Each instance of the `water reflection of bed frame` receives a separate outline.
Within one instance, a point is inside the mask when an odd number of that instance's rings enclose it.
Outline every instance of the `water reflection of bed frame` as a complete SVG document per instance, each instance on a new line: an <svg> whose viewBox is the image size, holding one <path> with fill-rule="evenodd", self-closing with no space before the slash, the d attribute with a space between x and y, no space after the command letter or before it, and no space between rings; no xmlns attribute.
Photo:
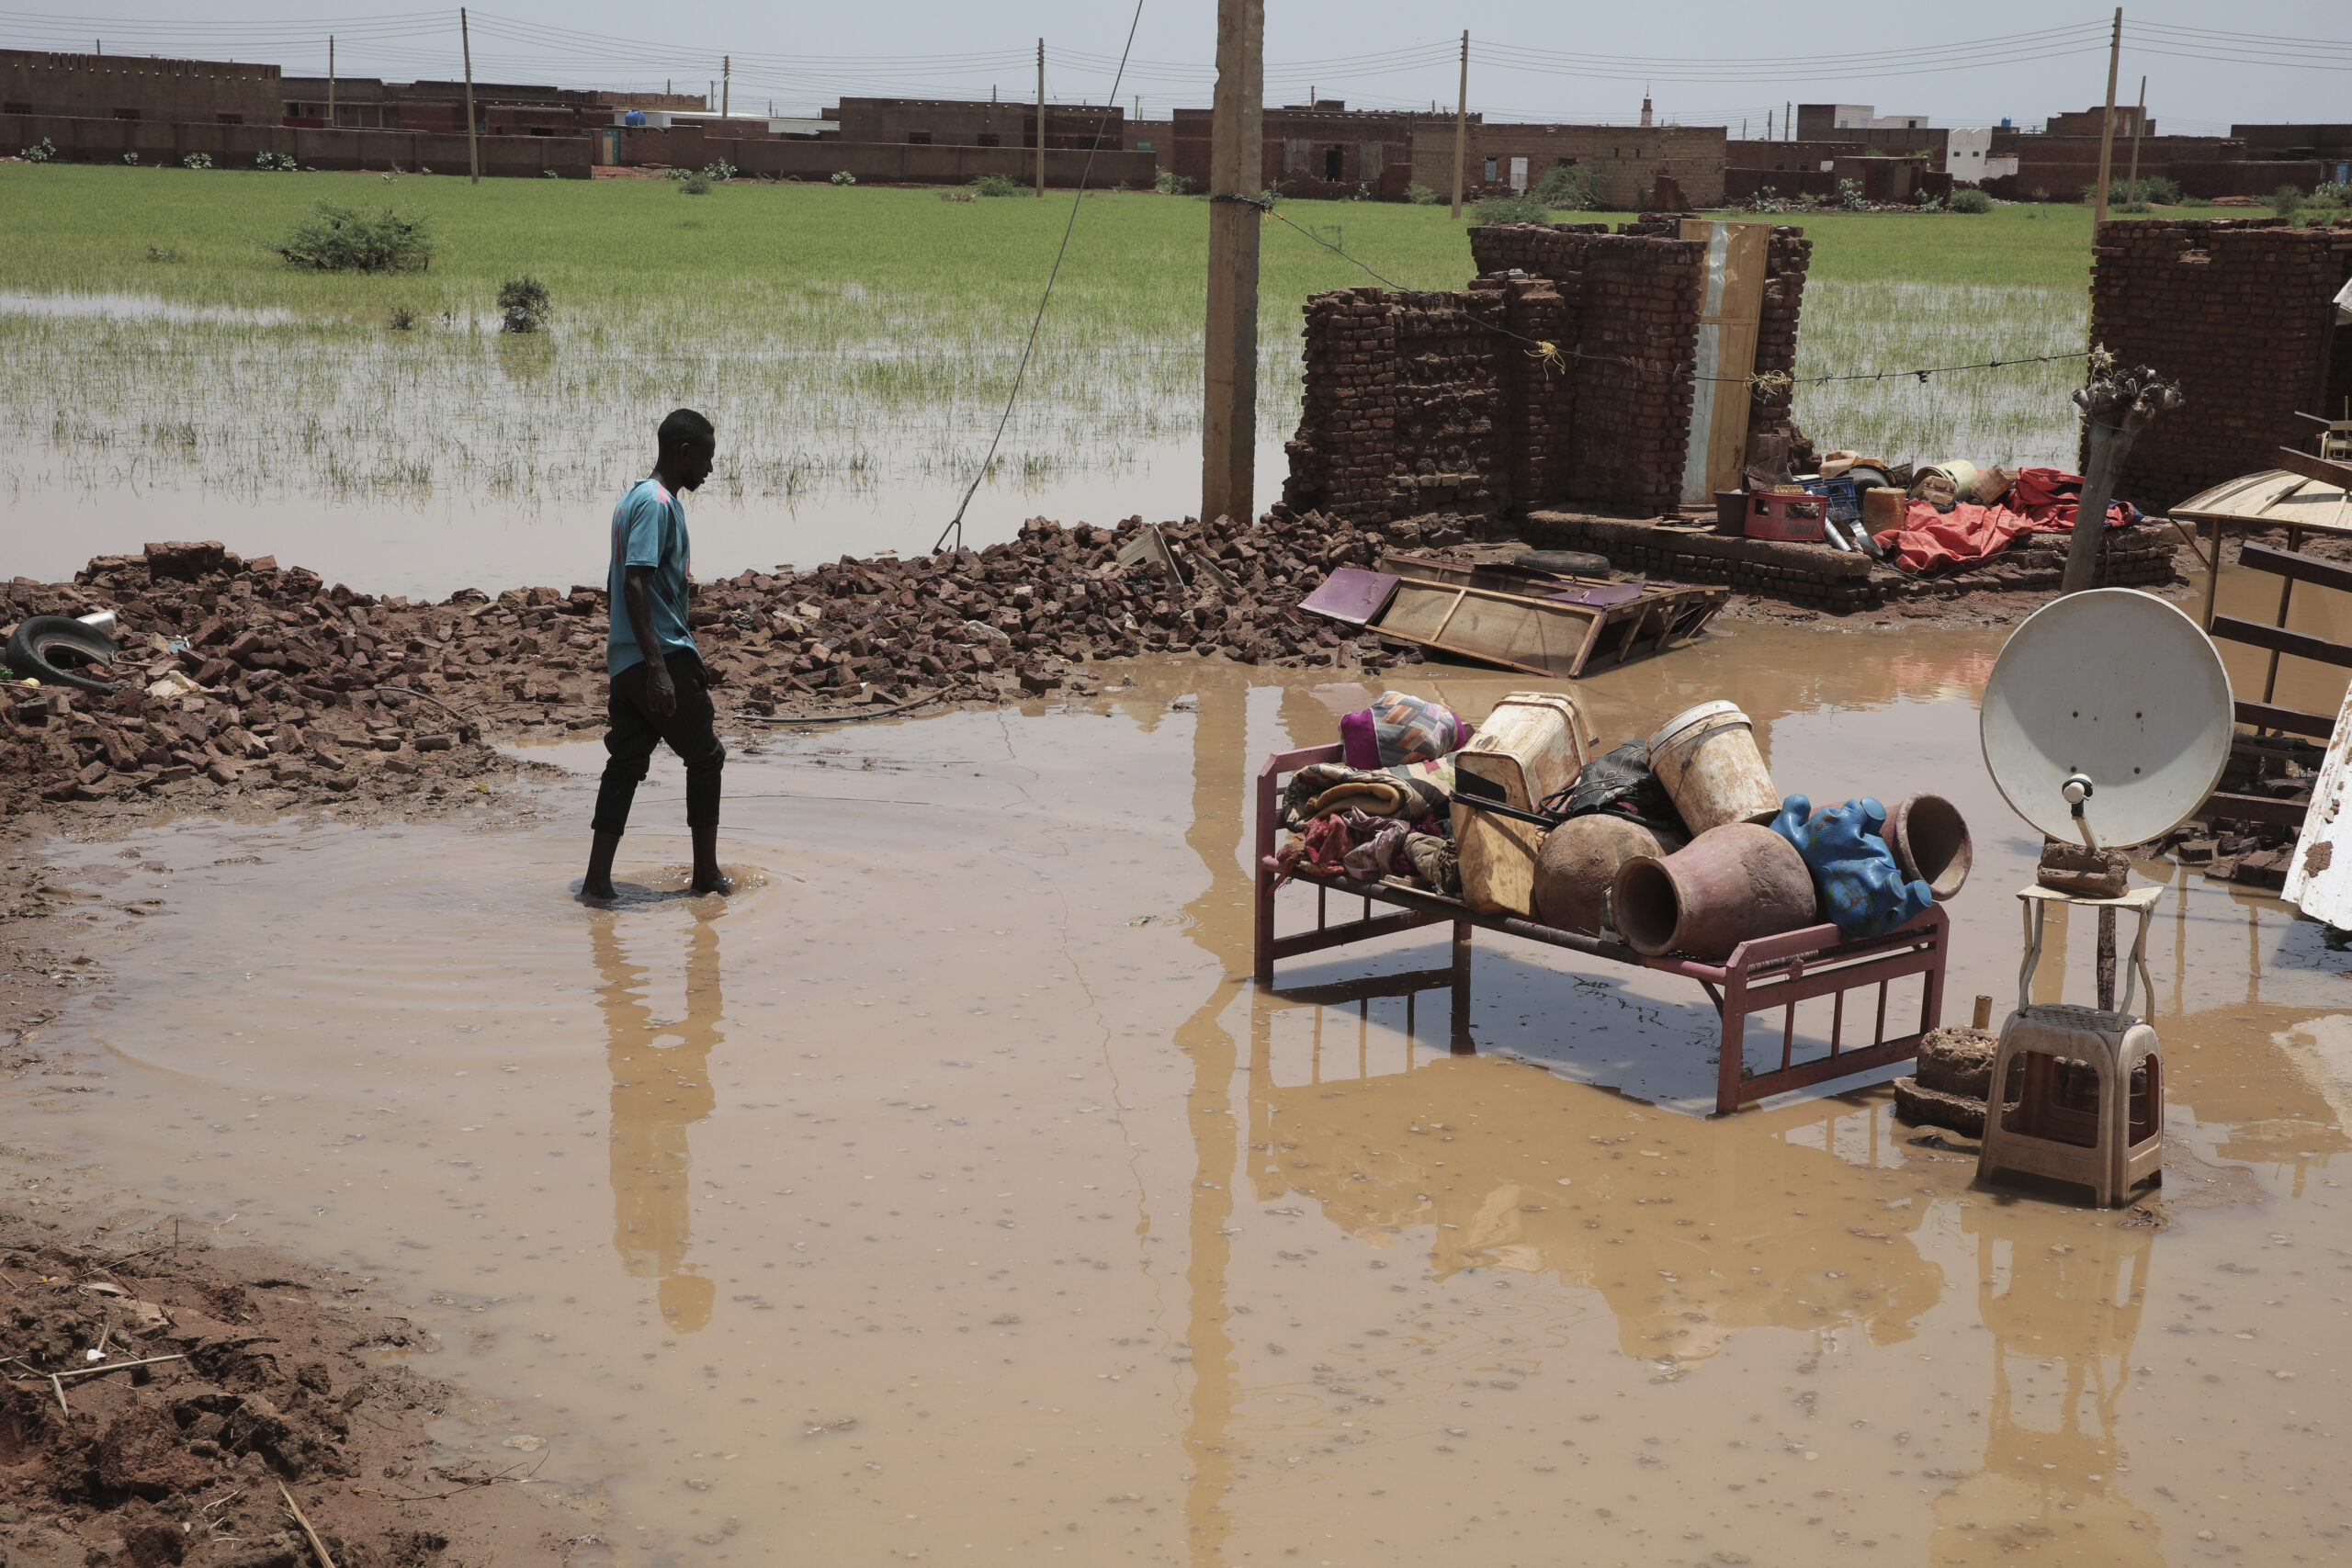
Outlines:
<svg viewBox="0 0 2352 1568"><path fill-rule="evenodd" d="M1853 1076L1915 1058L1920 1035L1939 1024L1948 946L1949 919L1939 905L1904 931L1869 941L1843 942L1835 925L1824 924L1744 943L1721 964L1678 956L1648 957L1621 943L1513 917L1477 914L1459 901L1390 879L1374 885L1341 876L1295 875L1291 881L1315 889L1316 921L1309 931L1276 935L1276 847L1283 784L1292 773L1309 764L1340 761L1339 744L1275 753L1259 771L1256 804L1255 973L1260 985L1272 986L1276 961L1441 923L1452 924L1456 966L1465 973L1473 928L1483 928L1627 966L1679 976L1697 981L1722 1019L1716 1113L1785 1092ZM1752 1074L1744 1064L1746 1024L1749 1015L1784 1009L1779 1066ZM1800 1061L1795 1058L1796 1004L1823 997L1833 998L1827 1053ZM1888 1038L1889 983L1916 975L1924 980L1918 1032ZM1870 1046L1848 1049L1842 1043L1848 993L1874 987L1877 992ZM1329 907L1333 892L1363 900L1362 915L1333 924ZM1396 912L1374 915L1374 903L1392 906Z"/></svg>

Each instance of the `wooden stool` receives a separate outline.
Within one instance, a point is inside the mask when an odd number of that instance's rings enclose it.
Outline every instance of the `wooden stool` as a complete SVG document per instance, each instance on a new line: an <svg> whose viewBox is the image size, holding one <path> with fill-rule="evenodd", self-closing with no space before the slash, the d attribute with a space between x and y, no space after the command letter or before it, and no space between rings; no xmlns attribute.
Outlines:
<svg viewBox="0 0 2352 1568"><path fill-rule="evenodd" d="M2163 1109L2159 1040L2153 1028L2129 1012L2136 980L2154 989L2144 959L2148 918L2164 889L2137 888L2116 899L2080 898L2037 886L2021 891L2028 942L2021 969L2019 1006L2004 1025L1987 1088L1985 1129L1980 1151L1978 1180L1988 1181L2002 1171L2042 1176L2088 1186L2100 1208L2120 1206L2142 1180L2161 1179ZM2112 1012L2060 1003L2032 1005L2030 987L2042 950L2042 916L2051 902L2132 910L2139 917L2136 939L2125 962L2121 1008ZM2090 1072L2096 1082L2092 1110L2066 1103L2067 1066ZM2145 1092L2135 1102L2131 1078L2143 1069Z"/></svg>
<svg viewBox="0 0 2352 1568"><path fill-rule="evenodd" d="M2019 1009L2005 1024L1987 1087L1987 1112L1977 1178L1987 1182L2002 1171L2042 1176L2090 1187L2099 1208L2120 1206L2142 1180L2161 1177L2163 1108L2158 1036L2150 1025L2128 1015L2061 1003ZM2071 1105L2061 1080L2069 1063L2094 1075L2096 1087L2092 1110ZM2132 1094L2132 1075L2144 1067L2144 1095Z"/></svg>

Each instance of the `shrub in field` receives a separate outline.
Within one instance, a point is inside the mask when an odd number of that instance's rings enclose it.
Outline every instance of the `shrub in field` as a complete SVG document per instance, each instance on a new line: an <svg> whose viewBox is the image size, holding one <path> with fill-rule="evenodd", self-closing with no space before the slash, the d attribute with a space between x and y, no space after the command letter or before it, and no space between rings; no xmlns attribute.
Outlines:
<svg viewBox="0 0 2352 1568"><path fill-rule="evenodd" d="M2305 203L2305 197L2299 187L2290 185L2282 185L2270 196L2269 204L2277 214L2290 219L2301 210Z"/></svg>
<svg viewBox="0 0 2352 1568"><path fill-rule="evenodd" d="M831 175L829 183L837 186L851 186L857 183L854 175L847 170L840 170Z"/></svg>
<svg viewBox="0 0 2352 1568"><path fill-rule="evenodd" d="M1412 205L1436 205L1441 199L1439 193L1426 186L1416 183L1408 185L1405 192L1406 200Z"/></svg>
<svg viewBox="0 0 2352 1568"><path fill-rule="evenodd" d="M49 138L43 137L36 143L21 148L19 155L26 161L33 163L44 163L54 160L58 154L53 143Z"/></svg>
<svg viewBox="0 0 2352 1568"><path fill-rule="evenodd" d="M255 170L266 172L295 172L298 166L295 159L290 154L264 151L256 154Z"/></svg>
<svg viewBox="0 0 2352 1568"><path fill-rule="evenodd" d="M2177 205L2188 208L2209 208L2213 205L2210 198L2193 195L2184 195Z"/></svg>
<svg viewBox="0 0 2352 1568"><path fill-rule="evenodd" d="M2340 208L2352 207L2352 183L2329 181L2322 183L2315 186L2310 198L2313 204Z"/></svg>
<svg viewBox="0 0 2352 1568"><path fill-rule="evenodd" d="M498 290L497 304L502 315L502 330L508 333L526 333L539 331L551 311L549 294L545 286L528 275L503 282Z"/></svg>
<svg viewBox="0 0 2352 1568"><path fill-rule="evenodd" d="M407 306L396 306L391 312L388 323L390 330L401 332L412 331L416 327L418 318L413 309Z"/></svg>
<svg viewBox="0 0 2352 1568"><path fill-rule="evenodd" d="M434 243L424 214L401 214L388 208L376 216L321 201L298 225L283 244L273 247L288 264L314 270L372 272L424 269L429 265Z"/></svg>
<svg viewBox="0 0 2352 1568"><path fill-rule="evenodd" d="M194 170L208 170L213 167L213 161L209 153L199 152L186 153L181 162L184 168Z"/></svg>
<svg viewBox="0 0 2352 1568"><path fill-rule="evenodd" d="M1032 195L1032 187L1009 176L998 174L985 174L971 181L971 188L976 196L987 197L1019 197Z"/></svg>
<svg viewBox="0 0 2352 1568"><path fill-rule="evenodd" d="M138 153L134 151L125 152L121 162L128 166L138 166L141 161Z"/></svg>
<svg viewBox="0 0 2352 1568"><path fill-rule="evenodd" d="M1839 205L1849 210L1861 210L1869 206L1860 183L1850 179L1839 180L1838 197Z"/></svg>
<svg viewBox="0 0 2352 1568"><path fill-rule="evenodd" d="M1954 191L1948 203L1948 209L1956 213L1980 215L1991 211L1994 204L1989 195L1981 189L1962 188Z"/></svg>
<svg viewBox="0 0 2352 1568"><path fill-rule="evenodd" d="M1155 174L1154 187L1161 194L1174 196L1189 194L1193 187L1195 182L1186 177L1179 175L1169 170L1161 169Z"/></svg>
<svg viewBox="0 0 2352 1568"><path fill-rule="evenodd" d="M1558 164L1545 173L1532 193L1549 208L1581 211L1599 210L1601 204L1593 171L1581 165Z"/></svg>
<svg viewBox="0 0 2352 1568"><path fill-rule="evenodd" d="M1543 223L1550 221L1551 212L1544 201L1532 196L1513 194L1490 197L1477 202L1472 209L1475 220L1481 224Z"/></svg>
<svg viewBox="0 0 2352 1568"><path fill-rule="evenodd" d="M681 187L682 194L692 196L700 196L708 194L711 188L709 181L700 174L694 174L685 179Z"/></svg>

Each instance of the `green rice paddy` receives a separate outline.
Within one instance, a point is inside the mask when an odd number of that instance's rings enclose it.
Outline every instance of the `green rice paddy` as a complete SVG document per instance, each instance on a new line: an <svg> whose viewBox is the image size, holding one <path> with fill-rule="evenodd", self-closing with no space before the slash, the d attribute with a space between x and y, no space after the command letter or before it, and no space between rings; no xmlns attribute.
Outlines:
<svg viewBox="0 0 2352 1568"><path fill-rule="evenodd" d="M151 482L237 494L368 498L447 491L533 506L602 499L642 466L647 431L672 406L702 407L727 434L714 491L754 501L967 478L986 448L1070 205L1067 196L947 202L933 190L733 183L695 197L661 180L537 181L0 164L10 236L0 263L0 497ZM997 475L1013 481L1112 473L1197 434L1206 205L1199 199L1108 191L1086 197ZM1801 342L1800 376L1889 372L2082 347L2090 215L2077 207L2003 208L1984 216L1827 214L1793 217L1815 242ZM1901 457L2049 461L2071 451L2073 364L1799 388L1798 416L1817 442ZM1280 440L1296 422L1298 304L1309 292L1374 281L1323 240L1407 288L1457 288L1472 270L1463 229L1440 207L1288 201L1263 233L1261 439ZM317 200L425 213L438 246L427 271L371 276L297 272L267 249ZM499 283L526 273L545 282L555 304L551 331L525 337L497 332Z"/></svg>

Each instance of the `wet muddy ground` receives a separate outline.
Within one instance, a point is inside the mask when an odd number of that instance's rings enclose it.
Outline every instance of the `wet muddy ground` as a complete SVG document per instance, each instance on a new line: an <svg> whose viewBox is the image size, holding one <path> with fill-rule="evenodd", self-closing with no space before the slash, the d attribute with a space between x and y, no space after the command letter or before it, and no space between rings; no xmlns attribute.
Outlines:
<svg viewBox="0 0 2352 1568"><path fill-rule="evenodd" d="M1713 1015L1695 990L1482 935L1466 998L1453 991L1442 929L1285 964L1271 992L1250 984L1246 807L1260 758L1325 739L1367 693L1319 674L1187 661L1132 666L1137 684L1062 703L769 737L729 761L727 850L746 886L729 902L681 896L680 773L659 764L621 862L632 894L608 911L573 902L596 748L533 748L576 773L524 818L393 826L193 821L54 847L55 874L98 895L74 917L97 961L45 1031L46 1064L2 1089L20 1144L234 1239L280 1245L351 1271L411 1305L440 1346L411 1364L461 1380L481 1402L436 1435L488 1461L526 1450L606 1528L575 1562L1333 1563L1785 1563L1846 1548L1894 1562L2330 1561L2352 1519L2339 1465L2347 1286L2341 1176L2352 1057L2352 962L2278 902L2175 871L2149 946L2171 1088L2164 1193L2123 1213L1974 1188L1968 1144L1894 1122L1883 1089L1712 1119ZM2010 1007L2034 837L2002 807L1977 759L1975 707L2001 629L1853 633L1747 625L1579 686L1607 742L1713 696L1743 705L1785 793L1950 795L1974 827L1978 869L1956 904L1948 1019L1980 991ZM1407 681L1476 716L1517 678L1439 669ZM2088 924L2044 959L2038 991L2086 998Z"/></svg>

